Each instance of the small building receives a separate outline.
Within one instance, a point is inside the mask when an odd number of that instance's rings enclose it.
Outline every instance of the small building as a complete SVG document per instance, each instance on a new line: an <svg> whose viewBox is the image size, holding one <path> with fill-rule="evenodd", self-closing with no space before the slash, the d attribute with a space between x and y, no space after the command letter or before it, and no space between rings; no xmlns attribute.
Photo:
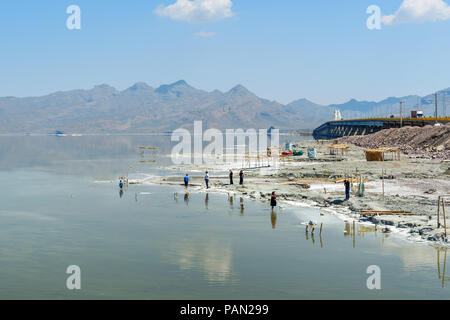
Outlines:
<svg viewBox="0 0 450 320"><path fill-rule="evenodd" d="M411 118L423 118L424 116L423 111L419 110L414 110L412 111L411 112Z"/></svg>

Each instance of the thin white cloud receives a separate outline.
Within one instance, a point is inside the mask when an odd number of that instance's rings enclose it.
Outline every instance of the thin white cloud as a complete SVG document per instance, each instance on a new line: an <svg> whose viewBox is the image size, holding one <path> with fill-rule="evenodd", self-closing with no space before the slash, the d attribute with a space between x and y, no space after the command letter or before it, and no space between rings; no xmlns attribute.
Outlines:
<svg viewBox="0 0 450 320"><path fill-rule="evenodd" d="M201 31L194 34L194 36L198 38L210 38L215 36L216 34L215 32L211 32Z"/></svg>
<svg viewBox="0 0 450 320"><path fill-rule="evenodd" d="M388 25L404 23L415 23L434 22L440 20L450 20L450 6L442 0L404 0L395 14L383 16L382 21L383 23Z"/></svg>
<svg viewBox="0 0 450 320"><path fill-rule="evenodd" d="M167 17L174 20L186 21L192 23L201 23L222 20L233 16L232 5L232 0L176 0L176 2L167 6L160 5L154 12L162 17Z"/></svg>

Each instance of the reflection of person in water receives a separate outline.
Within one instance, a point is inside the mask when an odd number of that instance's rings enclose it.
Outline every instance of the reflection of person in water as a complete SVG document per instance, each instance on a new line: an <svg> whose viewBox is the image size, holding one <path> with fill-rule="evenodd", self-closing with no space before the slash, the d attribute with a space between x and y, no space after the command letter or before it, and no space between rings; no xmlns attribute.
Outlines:
<svg viewBox="0 0 450 320"><path fill-rule="evenodd" d="M350 223L346 222L345 224L344 235L346 237L348 237L352 235L351 228L351 227Z"/></svg>
<svg viewBox="0 0 450 320"><path fill-rule="evenodd" d="M228 195L229 204L231 209L233 209L233 196Z"/></svg>
<svg viewBox="0 0 450 320"><path fill-rule="evenodd" d="M189 192L186 192L184 196L184 200L187 206L188 204L189 206Z"/></svg>
<svg viewBox="0 0 450 320"><path fill-rule="evenodd" d="M209 204L209 195L210 194L206 193L205 200L205 206L206 210L210 209L208 208Z"/></svg>
<svg viewBox="0 0 450 320"><path fill-rule="evenodd" d="M119 194L120 198L124 197L123 196L123 189L120 189Z"/></svg>
<svg viewBox="0 0 450 320"><path fill-rule="evenodd" d="M244 215L244 200L241 196L240 201L240 209L241 207L240 211L240 214L243 215Z"/></svg>
<svg viewBox="0 0 450 320"><path fill-rule="evenodd" d="M275 229L276 229L277 219L277 215L273 210L271 214L271 218L272 228Z"/></svg>

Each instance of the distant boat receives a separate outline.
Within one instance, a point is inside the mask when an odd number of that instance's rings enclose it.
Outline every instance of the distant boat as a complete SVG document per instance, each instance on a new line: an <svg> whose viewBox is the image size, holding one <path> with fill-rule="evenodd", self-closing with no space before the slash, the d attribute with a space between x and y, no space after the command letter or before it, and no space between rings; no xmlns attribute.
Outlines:
<svg viewBox="0 0 450 320"><path fill-rule="evenodd" d="M54 135L62 137L62 136L66 136L67 135L63 132L58 130L56 131L55 131Z"/></svg>

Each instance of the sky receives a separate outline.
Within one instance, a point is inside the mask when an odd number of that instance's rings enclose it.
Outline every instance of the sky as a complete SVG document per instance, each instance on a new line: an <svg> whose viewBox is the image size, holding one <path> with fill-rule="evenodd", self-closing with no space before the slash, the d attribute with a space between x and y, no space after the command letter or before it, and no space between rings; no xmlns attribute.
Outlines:
<svg viewBox="0 0 450 320"><path fill-rule="evenodd" d="M39 96L58 91L77 89L89 89L96 85L107 83L122 91L137 82L145 82L154 87L183 79L196 88L211 91L216 89L227 91L239 83L261 97L285 104L303 97L320 104L342 103L352 99L378 101L387 97L413 94L426 95L438 90L450 87L450 8L444 0L317 0L313 1L283 0L139 0L128 1L116 0L38 0L4 0L0 4L0 96ZM367 13L367 7L375 5L381 9L381 29L370 30L365 23L371 15ZM69 29L67 7L77 5L81 11L81 29Z"/></svg>

